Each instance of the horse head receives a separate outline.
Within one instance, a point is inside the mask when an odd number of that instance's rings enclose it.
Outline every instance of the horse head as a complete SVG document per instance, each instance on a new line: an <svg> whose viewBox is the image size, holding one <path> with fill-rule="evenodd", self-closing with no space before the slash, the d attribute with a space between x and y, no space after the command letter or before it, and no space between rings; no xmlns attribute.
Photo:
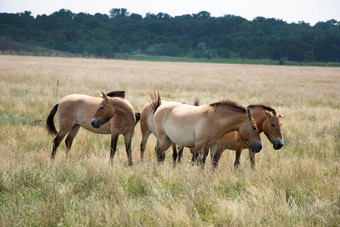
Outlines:
<svg viewBox="0 0 340 227"><path fill-rule="evenodd" d="M247 119L242 125L239 130L239 134L242 139L245 143L253 152L258 153L262 148L261 138L260 137L259 132L257 128L256 123L252 116L249 106L248 106L246 111Z"/></svg>
<svg viewBox="0 0 340 227"><path fill-rule="evenodd" d="M112 118L116 111L114 105L110 105L110 100L105 93L102 92L100 96L104 99L102 101L100 104L98 109L94 115L91 121L91 125L95 128L99 128L104 124L110 120Z"/></svg>
<svg viewBox="0 0 340 227"><path fill-rule="evenodd" d="M282 125L280 122L279 118L283 117L283 115L277 114L270 111L264 110L264 112L266 116L266 118L262 124L262 129L265 134L269 140L270 140L273 145L274 150L278 150L282 148L284 144L282 137L281 126Z"/></svg>

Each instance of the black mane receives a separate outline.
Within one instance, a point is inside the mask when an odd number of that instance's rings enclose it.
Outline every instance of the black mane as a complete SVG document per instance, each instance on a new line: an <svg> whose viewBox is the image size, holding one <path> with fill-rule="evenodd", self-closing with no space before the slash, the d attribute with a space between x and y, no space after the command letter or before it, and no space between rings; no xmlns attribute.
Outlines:
<svg viewBox="0 0 340 227"><path fill-rule="evenodd" d="M259 107L260 107L268 111L274 112L273 113L275 116L276 114L276 113L275 109L272 108L268 106L260 104L256 105L249 105L250 108Z"/></svg>
<svg viewBox="0 0 340 227"><path fill-rule="evenodd" d="M110 97L116 97L125 98L125 91L113 91L106 94L106 95Z"/></svg>
<svg viewBox="0 0 340 227"><path fill-rule="evenodd" d="M236 110L241 112L246 113L246 108L238 103L234 101L230 100L224 100L214 103L210 104L210 106L214 108L218 107L222 107L225 106L234 108Z"/></svg>

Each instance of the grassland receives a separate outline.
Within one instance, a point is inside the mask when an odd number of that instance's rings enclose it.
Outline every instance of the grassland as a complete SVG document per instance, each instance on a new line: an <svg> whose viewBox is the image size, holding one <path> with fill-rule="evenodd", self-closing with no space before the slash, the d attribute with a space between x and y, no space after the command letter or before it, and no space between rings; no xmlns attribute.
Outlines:
<svg viewBox="0 0 340 227"><path fill-rule="evenodd" d="M150 62L115 60L33 57L0 56L0 226L340 226L340 69L325 67L243 65L198 63ZM266 138L262 137L264 149L256 156L256 171L250 168L248 152L244 151L241 157L241 165L237 171L233 171L234 151L225 151L220 161L219 169L213 173L209 165L202 172L198 167L189 165L190 153L185 149L183 162L174 168L168 150L165 164L157 165L153 150L155 138L150 136L146 152L146 160L141 162L139 156L139 145L141 138L140 127L137 123L133 140L133 166L128 168L126 154L123 144L123 138L119 138L118 148L113 166L109 166L109 151L110 139L108 135L96 135L81 129L75 140L70 159L66 160L64 143L59 147L54 163L50 159L52 140L44 128L44 122L51 107L63 96L73 93L81 93L95 96L99 91L126 90L127 96L137 112L147 103L147 90L153 88L159 89L163 99L192 103L195 97L199 97L201 103L209 103L222 99L234 99L245 105L261 103L269 105L286 116L282 120L285 146L276 152Z"/></svg>

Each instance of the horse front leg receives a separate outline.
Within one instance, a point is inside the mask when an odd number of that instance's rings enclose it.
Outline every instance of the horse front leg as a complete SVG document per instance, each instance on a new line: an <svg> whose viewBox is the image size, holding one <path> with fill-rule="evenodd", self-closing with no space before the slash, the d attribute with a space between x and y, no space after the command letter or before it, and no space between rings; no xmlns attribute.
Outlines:
<svg viewBox="0 0 340 227"><path fill-rule="evenodd" d="M198 155L196 159L198 165L199 164L203 170L204 168L206 158L205 153L205 148L202 146L195 146L195 154L197 153Z"/></svg>
<svg viewBox="0 0 340 227"><path fill-rule="evenodd" d="M131 144L132 134L125 134L124 136L125 142L125 146L127 154L128 160L128 166L132 166L133 165L132 158L132 153Z"/></svg>
<svg viewBox="0 0 340 227"><path fill-rule="evenodd" d="M218 150L218 145L212 145L214 146L210 147L211 163L213 170L215 170L217 168L220 155L222 155L219 153L221 153L219 149Z"/></svg>
<svg viewBox="0 0 340 227"><path fill-rule="evenodd" d="M253 152L250 148L249 150L249 155L251 167L254 171L255 168L255 152Z"/></svg>
<svg viewBox="0 0 340 227"><path fill-rule="evenodd" d="M111 136L111 141L110 156L110 161L112 166L113 162L114 156L116 152L116 150L118 138L119 135L113 134Z"/></svg>
<svg viewBox="0 0 340 227"><path fill-rule="evenodd" d="M234 167L235 171L238 167L240 163L240 159L241 153L242 150L238 148L236 148L235 158L234 165Z"/></svg>
<svg viewBox="0 0 340 227"><path fill-rule="evenodd" d="M60 143L66 135L67 133L68 132L60 131L59 132L55 138L54 138L52 151L51 154L51 158L54 159L56 154L57 149Z"/></svg>

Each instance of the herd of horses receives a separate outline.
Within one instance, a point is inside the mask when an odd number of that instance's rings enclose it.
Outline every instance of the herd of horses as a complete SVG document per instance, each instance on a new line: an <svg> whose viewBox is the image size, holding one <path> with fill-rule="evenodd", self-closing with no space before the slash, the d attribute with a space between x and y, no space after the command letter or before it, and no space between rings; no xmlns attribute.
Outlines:
<svg viewBox="0 0 340 227"><path fill-rule="evenodd" d="M210 151L212 167L216 168L223 151L227 149L236 151L234 167L238 167L242 149L248 148L249 152L251 167L255 169L255 156L262 148L260 133L263 131L275 150L281 149L284 145L282 136L280 119L282 115L278 114L273 108L263 105L250 105L245 107L234 101L228 100L219 101L211 104L199 105L197 99L194 105L190 105L177 102L162 100L158 91L149 92L150 99L140 113L136 113L130 102L125 97L125 91L114 91L106 94L102 92L99 97L76 94L66 96L51 108L46 121L46 126L49 133L55 136L52 149L51 158L55 157L58 146L65 136L66 156L68 158L72 143L80 128L81 127L98 134L111 134L110 162L113 162L119 135L123 135L128 159L128 165L132 165L132 155L131 142L136 124L140 119L142 138L140 146L141 160L143 160L147 141L151 133L157 137L155 151L158 163L164 162L166 150L172 145L174 163L180 162L184 147L190 148L192 155L192 163L201 164L202 168ZM59 121L59 131L55 128L54 117L57 113Z"/></svg>

